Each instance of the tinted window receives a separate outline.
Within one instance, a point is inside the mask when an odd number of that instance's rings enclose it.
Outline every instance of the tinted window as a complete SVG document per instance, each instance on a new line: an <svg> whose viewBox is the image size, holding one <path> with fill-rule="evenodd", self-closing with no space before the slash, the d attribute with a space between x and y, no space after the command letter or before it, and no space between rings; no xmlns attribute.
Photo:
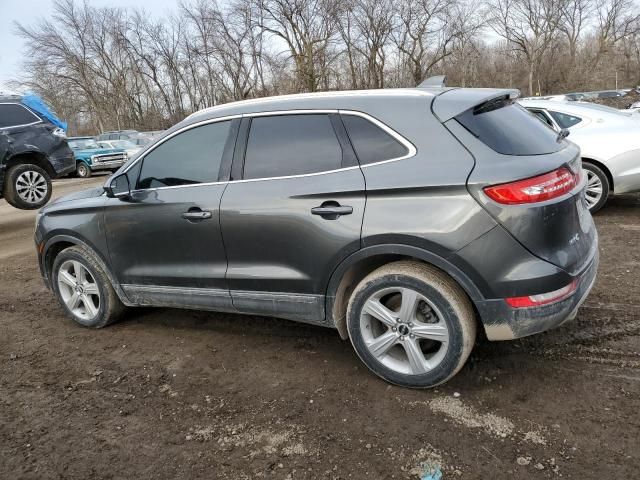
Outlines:
<svg viewBox="0 0 640 480"><path fill-rule="evenodd" d="M348 133L349 137L361 164L367 164L402 157L409 153L406 147L385 131L367 119L353 115L342 115L342 119Z"/></svg>
<svg viewBox="0 0 640 480"><path fill-rule="evenodd" d="M206 125L194 128L177 135L161 144L145 156L138 183L138 188L148 188L214 182L218 180L219 169L225 145L230 128L230 121L225 121Z"/></svg>
<svg viewBox="0 0 640 480"><path fill-rule="evenodd" d="M512 100L503 98L484 103L461 114L456 118L467 130L488 146L498 153L509 155L533 155L551 153L563 149L566 145L565 141L556 142L557 134L539 121L530 113Z"/></svg>
<svg viewBox="0 0 640 480"><path fill-rule="evenodd" d="M40 120L41 119L24 107L18 104L0 104L0 128L7 127L29 124Z"/></svg>
<svg viewBox="0 0 640 480"><path fill-rule="evenodd" d="M286 176L321 172L340 168L342 163L342 150L328 116L324 114L302 114L252 118L247 145L243 177L247 179Z"/></svg>
<svg viewBox="0 0 640 480"><path fill-rule="evenodd" d="M559 112L556 112L549 110L549 114L551 115L561 128L569 128L581 122L583 120L579 117Z"/></svg>

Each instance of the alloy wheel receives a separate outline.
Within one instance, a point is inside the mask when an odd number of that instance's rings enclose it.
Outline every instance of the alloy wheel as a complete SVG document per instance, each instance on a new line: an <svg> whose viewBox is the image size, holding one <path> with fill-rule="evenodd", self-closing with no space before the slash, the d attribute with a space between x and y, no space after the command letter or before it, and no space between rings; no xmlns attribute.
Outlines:
<svg viewBox="0 0 640 480"><path fill-rule="evenodd" d="M70 260L63 263L60 267L58 273L58 289L64 302L71 312L77 317L83 320L91 320L97 316L100 308L100 292L95 280L89 270L78 261Z"/></svg>
<svg viewBox="0 0 640 480"><path fill-rule="evenodd" d="M593 171L585 169L584 171L587 176L587 185L585 193L585 198L589 209L593 208L599 202L602 197L603 191L603 187L601 179Z"/></svg>
<svg viewBox="0 0 640 480"><path fill-rule="evenodd" d="M41 201L46 197L48 189L47 182L43 175L36 171L28 170L19 175L16 180L16 191L19 197L24 201L28 203L35 204Z"/></svg>
<svg viewBox="0 0 640 480"><path fill-rule="evenodd" d="M427 373L437 367L445 358L450 338L449 329L440 312L424 295L410 288L398 287L388 287L380 290L371 295L365 302L360 315L360 327L364 342L370 353L384 366L398 373L409 375L418 375Z"/></svg>

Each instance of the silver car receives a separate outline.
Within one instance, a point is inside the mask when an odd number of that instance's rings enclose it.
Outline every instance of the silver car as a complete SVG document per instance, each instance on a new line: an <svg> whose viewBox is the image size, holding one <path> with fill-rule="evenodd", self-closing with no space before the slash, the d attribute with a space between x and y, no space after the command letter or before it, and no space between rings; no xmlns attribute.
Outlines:
<svg viewBox="0 0 640 480"><path fill-rule="evenodd" d="M584 170L588 179L588 186L586 192L586 199L589 209L593 213L603 207L610 194L634 193L640 191L640 118L635 115L597 104L578 102L565 102L538 100L520 100L523 106L556 131L566 129L570 132L569 139L580 147Z"/></svg>

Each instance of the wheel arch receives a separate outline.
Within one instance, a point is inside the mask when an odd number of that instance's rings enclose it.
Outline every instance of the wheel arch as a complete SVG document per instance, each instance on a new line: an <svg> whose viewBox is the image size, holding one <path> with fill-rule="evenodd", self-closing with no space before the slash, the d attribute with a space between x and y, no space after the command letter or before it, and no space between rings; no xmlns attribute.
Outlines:
<svg viewBox="0 0 640 480"><path fill-rule="evenodd" d="M21 151L14 154L7 160L5 164L7 170L16 165L33 164L43 168L48 175L52 178L55 177L55 172L45 153L38 150L30 150L28 151Z"/></svg>
<svg viewBox="0 0 640 480"><path fill-rule="evenodd" d="M609 169L605 164L598 160L594 159L590 157L582 157L582 163L589 163L594 165L601 169L604 172L608 179L611 193L614 193L614 184L613 177Z"/></svg>
<svg viewBox="0 0 640 480"><path fill-rule="evenodd" d="M57 255L65 249L74 246L81 246L92 252L101 268L103 269L121 302L127 306L133 306L133 304L128 298L112 273L105 258L99 253L98 249L94 248L89 242L79 237L67 234L57 234L46 241L40 259L42 272L44 273L50 287L52 287L53 278L52 277L52 270L54 261Z"/></svg>
<svg viewBox="0 0 640 480"><path fill-rule="evenodd" d="M429 264L441 270L453 279L465 292L469 297L474 305L477 300L483 299L481 292L463 271L442 257L422 248L398 244L385 244L366 247L349 256L339 264L331 276L327 288L325 303L326 316L328 325L336 328L343 339L347 339L346 312L348 301L351 293L357 284L368 274L381 266L394 261L405 260L412 260Z"/></svg>

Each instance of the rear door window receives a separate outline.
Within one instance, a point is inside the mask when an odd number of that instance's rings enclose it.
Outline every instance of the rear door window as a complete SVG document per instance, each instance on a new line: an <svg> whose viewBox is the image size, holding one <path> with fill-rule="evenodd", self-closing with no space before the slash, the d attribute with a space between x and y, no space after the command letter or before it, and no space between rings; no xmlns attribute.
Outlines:
<svg viewBox="0 0 640 480"><path fill-rule="evenodd" d="M549 114L551 115L561 128L569 128L581 122L582 120L581 118L576 116L564 113L549 110Z"/></svg>
<svg viewBox="0 0 640 480"><path fill-rule="evenodd" d="M369 164L392 159L400 158L408 154L408 148L387 132L367 119L356 115L343 114L341 117L361 165Z"/></svg>
<svg viewBox="0 0 640 480"><path fill-rule="evenodd" d="M7 128L9 127L25 125L40 121L40 118L35 115L31 111L19 104L8 103L6 104L0 104L0 128Z"/></svg>
<svg viewBox="0 0 640 480"><path fill-rule="evenodd" d="M501 98L487 102L468 110L457 116L456 120L481 141L496 152L507 155L536 155L552 153L560 150L566 147L567 142L563 140L557 141L557 134L539 121L524 108L511 99Z"/></svg>
<svg viewBox="0 0 640 480"><path fill-rule="evenodd" d="M252 119L246 147L243 178L248 179L268 178L316 173L339 169L342 165L342 150L328 114L297 114L295 115L285 115L258 117Z"/></svg>

